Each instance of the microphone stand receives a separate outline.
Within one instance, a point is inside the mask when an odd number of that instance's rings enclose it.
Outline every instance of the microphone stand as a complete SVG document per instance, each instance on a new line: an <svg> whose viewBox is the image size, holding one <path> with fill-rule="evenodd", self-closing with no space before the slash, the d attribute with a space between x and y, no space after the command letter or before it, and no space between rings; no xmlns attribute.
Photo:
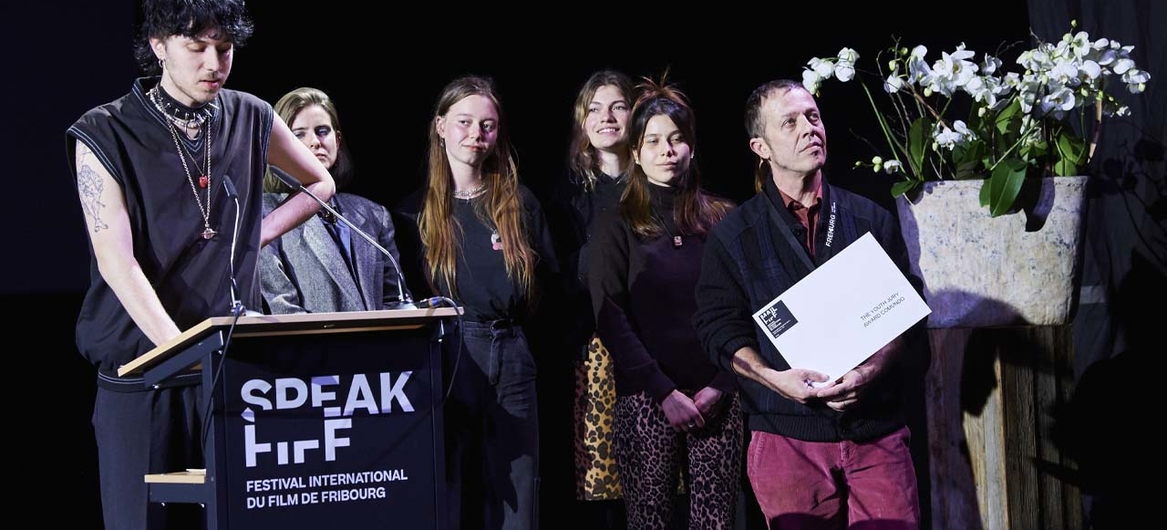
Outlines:
<svg viewBox="0 0 1167 530"><path fill-rule="evenodd" d="M310 197L329 213L342 222L354 232L358 234L388 258L394 267L397 278L398 302L392 309L417 309L411 297L404 289L405 278L398 262L389 251L379 244L370 236L305 187L297 180L275 166L270 166L273 174L287 185L305 194Z"/></svg>
<svg viewBox="0 0 1167 530"><path fill-rule="evenodd" d="M241 208L237 191L229 176L225 175L223 177L224 188L229 198L235 202L235 211L234 226L230 250L229 267L231 300L231 314L236 317L244 314L246 310L241 301L237 295L236 273L234 268L235 252L240 223L240 212Z"/></svg>

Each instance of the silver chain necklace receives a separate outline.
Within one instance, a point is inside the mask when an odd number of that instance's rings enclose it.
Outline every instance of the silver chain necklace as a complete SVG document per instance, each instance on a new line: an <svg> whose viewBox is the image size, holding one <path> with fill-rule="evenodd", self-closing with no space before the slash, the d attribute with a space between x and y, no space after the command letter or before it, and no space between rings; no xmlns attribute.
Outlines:
<svg viewBox="0 0 1167 530"><path fill-rule="evenodd" d="M195 181L190 171L178 137L177 129L173 122L168 122L168 128L170 132L186 176L199 209L204 221L204 230L201 235L203 239L208 240L216 236L217 232L210 227L209 220L211 209L211 169L210 162L211 140L211 131L209 125L206 129L205 160L205 174L199 176L199 185L206 190L206 204L205 208L196 186Z"/></svg>
<svg viewBox="0 0 1167 530"><path fill-rule="evenodd" d="M151 102L160 113L171 121L188 129L199 128L213 117L215 108L214 104L208 104L203 108L192 111L184 110L173 105L161 95L159 86L155 85L147 93Z"/></svg>
<svg viewBox="0 0 1167 530"><path fill-rule="evenodd" d="M459 190L455 189L452 193L453 197L460 199L471 199L478 195L485 189L486 185L484 181L481 181L476 187L466 190Z"/></svg>

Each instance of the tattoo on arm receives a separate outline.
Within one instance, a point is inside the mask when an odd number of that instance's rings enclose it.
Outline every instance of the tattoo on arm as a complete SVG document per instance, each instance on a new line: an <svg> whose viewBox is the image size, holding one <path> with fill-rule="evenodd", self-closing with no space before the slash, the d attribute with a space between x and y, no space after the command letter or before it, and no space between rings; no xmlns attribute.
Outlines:
<svg viewBox="0 0 1167 530"><path fill-rule="evenodd" d="M101 209L106 206L100 201L104 183L102 177L89 164L91 151L83 146L78 158L82 160L78 170L78 187L84 212L92 218L94 233L109 227L100 217Z"/></svg>

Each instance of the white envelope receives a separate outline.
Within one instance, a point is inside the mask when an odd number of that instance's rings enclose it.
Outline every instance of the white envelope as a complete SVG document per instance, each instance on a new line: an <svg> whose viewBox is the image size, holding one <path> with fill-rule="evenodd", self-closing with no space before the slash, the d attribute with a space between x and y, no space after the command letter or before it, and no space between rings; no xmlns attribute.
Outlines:
<svg viewBox="0 0 1167 530"><path fill-rule="evenodd" d="M930 313L930 309L873 236L868 232L754 314L754 319L790 366L822 372L834 382Z"/></svg>

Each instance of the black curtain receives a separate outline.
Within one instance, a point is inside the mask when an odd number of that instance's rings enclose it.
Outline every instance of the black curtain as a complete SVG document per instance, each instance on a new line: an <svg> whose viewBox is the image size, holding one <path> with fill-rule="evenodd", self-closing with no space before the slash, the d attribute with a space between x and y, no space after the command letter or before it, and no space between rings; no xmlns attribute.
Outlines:
<svg viewBox="0 0 1167 530"><path fill-rule="evenodd" d="M1071 400L1056 413L1055 439L1064 453L1076 460L1078 469L1074 478L1082 491L1086 522L1092 528L1131 528L1151 512L1150 488L1141 487L1136 475L1144 466L1147 415L1157 382L1141 380L1141 374L1154 374L1150 360L1162 352L1161 335L1155 327L1162 324L1167 268L1167 163L1167 85L1167 4L1154 0L1028 0L1030 21L1035 36L1047 42L1057 42L1070 28L1071 19L1094 39L1105 37L1134 47L1131 55L1140 68L1152 74L1144 94L1130 94L1125 86L1111 86L1111 94L1131 109L1131 116L1105 119L1099 144L1088 170L1091 176L1080 293L1073 325L1075 386Z"/></svg>

